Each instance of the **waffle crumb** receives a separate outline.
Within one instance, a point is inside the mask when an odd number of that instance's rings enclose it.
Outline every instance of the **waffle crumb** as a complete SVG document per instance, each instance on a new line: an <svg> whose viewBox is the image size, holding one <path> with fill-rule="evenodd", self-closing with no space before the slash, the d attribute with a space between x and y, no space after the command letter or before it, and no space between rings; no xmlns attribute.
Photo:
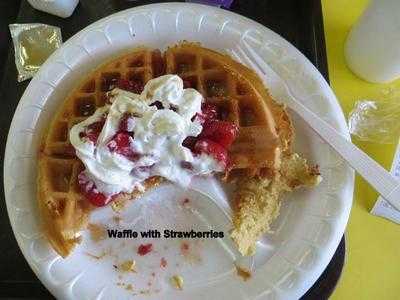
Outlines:
<svg viewBox="0 0 400 300"><path fill-rule="evenodd" d="M99 260L106 256L107 253L105 251L100 255L95 255L88 252L85 252L86 255L92 258Z"/></svg>
<svg viewBox="0 0 400 300"><path fill-rule="evenodd" d="M134 289L133 285L131 284L127 284L125 287L125 289L129 291L133 291Z"/></svg>
<svg viewBox="0 0 400 300"><path fill-rule="evenodd" d="M124 201L123 201L116 200L111 203L111 208L112 208L114 212L120 212L124 209L125 205Z"/></svg>
<svg viewBox="0 0 400 300"><path fill-rule="evenodd" d="M151 291L150 289L143 289L145 290L140 290L139 294L140 293L142 295L148 295L152 292Z"/></svg>
<svg viewBox="0 0 400 300"><path fill-rule="evenodd" d="M120 223L122 220L123 219L119 216L115 215L112 217L113 221L117 224L121 224Z"/></svg>
<svg viewBox="0 0 400 300"><path fill-rule="evenodd" d="M101 224L97 224L89 223L87 227L89 231L91 239L95 242L98 242L105 239L107 235L106 232L106 228Z"/></svg>
<svg viewBox="0 0 400 300"><path fill-rule="evenodd" d="M250 271L245 269L241 267L236 265L236 267L237 275L241 277L244 281L246 281L251 278L251 273Z"/></svg>
<svg viewBox="0 0 400 300"><path fill-rule="evenodd" d="M184 281L183 282L183 277L179 275L175 275L171 277L171 282L173 286L177 289L181 290L183 289L183 285Z"/></svg>
<svg viewBox="0 0 400 300"><path fill-rule="evenodd" d="M136 265L136 261L134 260L127 260L118 265L117 268L119 270L122 272L132 272L136 273L136 268L135 270Z"/></svg>
<svg viewBox="0 0 400 300"><path fill-rule="evenodd" d="M190 263L191 264L199 264L202 262L201 251L198 241L194 242L193 241L193 245L195 243L197 244L194 246L190 246L190 243L187 241L182 241L180 247L180 253L186 261Z"/></svg>
<svg viewBox="0 0 400 300"><path fill-rule="evenodd" d="M163 256L160 261L160 267L165 268L167 267L167 261Z"/></svg>

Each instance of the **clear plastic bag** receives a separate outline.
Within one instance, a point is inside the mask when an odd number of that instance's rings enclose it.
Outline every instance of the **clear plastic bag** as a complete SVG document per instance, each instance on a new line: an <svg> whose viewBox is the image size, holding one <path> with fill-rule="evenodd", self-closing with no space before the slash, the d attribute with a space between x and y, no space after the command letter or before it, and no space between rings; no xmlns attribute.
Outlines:
<svg viewBox="0 0 400 300"><path fill-rule="evenodd" d="M19 82L33 77L40 67L53 52L61 46L62 43L61 30L57 27L41 24L31 23L33 24L10 24L9 26L14 46L15 54L15 61L18 73L18 80Z"/></svg>
<svg viewBox="0 0 400 300"><path fill-rule="evenodd" d="M361 100L356 102L355 106L349 115L349 120L348 122L350 133L361 141L367 141L376 143L389 144L398 143L400 135L400 92L390 91L383 95L382 100Z"/></svg>

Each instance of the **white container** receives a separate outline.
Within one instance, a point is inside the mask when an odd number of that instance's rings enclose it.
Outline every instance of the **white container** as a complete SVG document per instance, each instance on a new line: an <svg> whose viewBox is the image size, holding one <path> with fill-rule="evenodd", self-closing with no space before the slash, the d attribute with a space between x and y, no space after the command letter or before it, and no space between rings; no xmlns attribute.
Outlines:
<svg viewBox="0 0 400 300"><path fill-rule="evenodd" d="M351 30L347 38L344 52L346 61L349 68L358 76L370 82L381 83L389 82L400 77L400 0L373 0L358 21Z"/></svg>
<svg viewBox="0 0 400 300"><path fill-rule="evenodd" d="M28 0L29 3L36 9L42 11L64 18L71 16L79 1L80 0Z"/></svg>

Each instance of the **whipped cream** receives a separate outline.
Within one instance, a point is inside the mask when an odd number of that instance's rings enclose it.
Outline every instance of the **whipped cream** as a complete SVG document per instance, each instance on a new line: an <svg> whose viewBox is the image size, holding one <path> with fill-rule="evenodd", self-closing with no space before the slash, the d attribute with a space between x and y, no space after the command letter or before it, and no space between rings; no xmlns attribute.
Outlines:
<svg viewBox="0 0 400 300"><path fill-rule="evenodd" d="M92 116L71 128L70 135L70 140L78 156L86 167L86 174L95 184L98 191L108 196L123 192L132 192L134 188L142 188L141 182L152 176L161 176L184 187L188 186L193 176L209 174L215 171L222 171L224 168L222 164L211 156L206 154L195 155L187 148L181 145L186 137L199 135L202 130L202 125L194 116L201 111L202 95L193 88L184 89L182 79L175 75L165 75L149 81L140 95L116 88L109 93L111 105L108 104L98 109ZM139 158L133 161L114 151L110 151L110 142L118 131L121 118L129 112L132 116L127 125L129 131L134 131L134 137L130 142L130 146L134 152L139 154ZM105 122L98 138L96 144L81 135L89 125L102 120L106 116ZM155 106L149 106L156 101L160 101L165 109L159 109ZM191 169L181 167L182 162L190 163Z"/></svg>

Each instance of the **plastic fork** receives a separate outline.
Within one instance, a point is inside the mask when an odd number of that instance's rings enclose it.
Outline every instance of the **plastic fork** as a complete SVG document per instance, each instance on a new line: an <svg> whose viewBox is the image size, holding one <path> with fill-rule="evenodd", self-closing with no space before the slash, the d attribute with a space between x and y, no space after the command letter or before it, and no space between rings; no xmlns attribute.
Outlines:
<svg viewBox="0 0 400 300"><path fill-rule="evenodd" d="M395 208L400 211L400 184L394 176L393 176L374 160L361 150L329 124L318 116L304 105L300 98L295 97L292 91L285 81L273 70L271 66L267 63L258 55L256 51L243 40L242 43L230 52L237 60L252 68L261 78L265 82L269 82L273 81L284 95L287 106L295 112L329 145L373 187L384 198Z"/></svg>

